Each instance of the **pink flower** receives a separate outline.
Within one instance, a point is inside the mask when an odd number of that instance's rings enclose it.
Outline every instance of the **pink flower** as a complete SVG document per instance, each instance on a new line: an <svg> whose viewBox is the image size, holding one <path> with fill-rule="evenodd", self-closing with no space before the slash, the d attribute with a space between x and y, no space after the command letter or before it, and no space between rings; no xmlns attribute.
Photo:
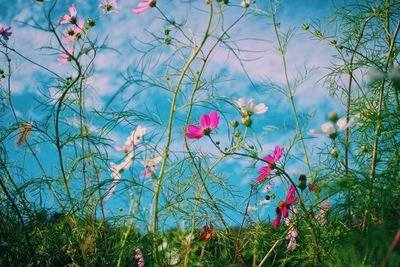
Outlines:
<svg viewBox="0 0 400 267"><path fill-rule="evenodd" d="M261 183L265 182L267 177L270 173L272 170L270 166L264 166L259 169L259 174L260 174L256 179L257 183L261 184Z"/></svg>
<svg viewBox="0 0 400 267"><path fill-rule="evenodd" d="M282 157L284 150L283 146L281 149L278 145L275 147L273 155L268 155L263 158L267 163L267 166L264 166L259 169L259 175L256 179L256 182L260 184L266 181L267 176L270 175L271 172L274 168L277 161Z"/></svg>
<svg viewBox="0 0 400 267"><path fill-rule="evenodd" d="M11 28L12 27L5 28L0 22L0 32L1 38L2 36L5 41L8 41L10 36L12 35Z"/></svg>
<svg viewBox="0 0 400 267"><path fill-rule="evenodd" d="M141 178L147 178L152 176L155 172L159 163L162 159L161 155L156 157L144 160L143 164L145 168L145 170L143 174L142 172Z"/></svg>
<svg viewBox="0 0 400 267"><path fill-rule="evenodd" d="M68 28L64 31L64 35L66 35L62 38L62 42L66 42L75 41L79 39L83 30L84 24L84 20L80 19L82 20L79 20L78 24L70 28Z"/></svg>
<svg viewBox="0 0 400 267"><path fill-rule="evenodd" d="M188 125L187 131L184 135L188 138L192 138L199 139L205 135L209 135L211 132L213 130L218 126L220 118L217 112L213 110L209 113L211 115L205 114L201 116L200 121L201 127L200 127L193 125Z"/></svg>
<svg viewBox="0 0 400 267"><path fill-rule="evenodd" d="M283 146L281 149L278 145L275 147L273 155L268 155L264 157L264 160L268 162L268 164L273 165L275 165L278 160L282 157L284 150Z"/></svg>
<svg viewBox="0 0 400 267"><path fill-rule="evenodd" d="M60 57L58 58L59 64L64 64L70 61L71 61L72 57L74 53L73 49L69 47L67 47L65 48L67 53L60 53Z"/></svg>
<svg viewBox="0 0 400 267"><path fill-rule="evenodd" d="M116 150L120 151L124 151L125 153L129 153L133 151L133 148L140 143L143 138L143 136L146 132L147 130L148 129L140 125L138 125L135 130L133 130L129 136L127 138L124 145L121 147L118 146L117 145Z"/></svg>
<svg viewBox="0 0 400 267"><path fill-rule="evenodd" d="M114 12L114 13L118 13L119 11L117 7L117 1L115 0L101 0L99 7L104 10L102 11L106 14L108 14Z"/></svg>
<svg viewBox="0 0 400 267"><path fill-rule="evenodd" d="M69 13L70 14L65 14L61 16L61 20L59 21L58 22L59 25L63 24L67 24L70 23L74 24L76 23L76 19L77 11L74 4L72 4L72 5L68 7Z"/></svg>
<svg viewBox="0 0 400 267"><path fill-rule="evenodd" d="M272 221L272 226L275 228L277 228L280 222L282 215L285 219L286 218L289 216L289 209L288 209L290 205L297 201L297 197L295 196L296 192L295 186L292 184L289 190L285 201L280 201L277 208L276 209L277 216L273 222Z"/></svg>
<svg viewBox="0 0 400 267"><path fill-rule="evenodd" d="M147 0L139 3L137 8L133 8L132 11L137 14L139 14L150 8L154 7L156 4L156 0Z"/></svg>

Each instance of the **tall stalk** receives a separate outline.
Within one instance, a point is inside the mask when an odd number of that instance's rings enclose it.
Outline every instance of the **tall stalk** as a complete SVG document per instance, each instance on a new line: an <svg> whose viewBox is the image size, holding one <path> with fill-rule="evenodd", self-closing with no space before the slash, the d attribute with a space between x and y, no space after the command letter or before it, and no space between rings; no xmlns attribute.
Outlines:
<svg viewBox="0 0 400 267"><path fill-rule="evenodd" d="M162 160L160 171L157 182L155 191L154 208L153 222L152 229L152 233L154 234L153 251L156 255L157 247L156 242L156 237L158 230L158 223L159 201L159 197L160 193L166 166L167 159L169 154L169 148L171 143L172 135L172 131L174 116L176 109L175 105L176 105L177 96L186 73L193 62L203 47L205 43L209 36L209 28L210 30L213 14L213 8L211 3L209 6L210 8L208 20L203 38L199 45L195 47L193 53L185 64L180 75L176 86L173 92L173 97L170 110L170 114L168 122L167 133L167 139L166 144L163 155Z"/></svg>

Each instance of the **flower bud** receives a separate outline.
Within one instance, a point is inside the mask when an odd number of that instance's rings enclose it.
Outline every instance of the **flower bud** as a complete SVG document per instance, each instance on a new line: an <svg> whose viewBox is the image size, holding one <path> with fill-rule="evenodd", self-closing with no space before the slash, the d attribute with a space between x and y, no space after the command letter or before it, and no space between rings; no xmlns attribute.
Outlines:
<svg viewBox="0 0 400 267"><path fill-rule="evenodd" d="M235 131L234 134L234 136L238 138L239 136L240 138L240 134L241 135L239 131Z"/></svg>
<svg viewBox="0 0 400 267"><path fill-rule="evenodd" d="M235 128L239 126L239 122L236 120L232 120L230 123L233 128Z"/></svg>
<svg viewBox="0 0 400 267"><path fill-rule="evenodd" d="M335 158L337 158L339 156L339 152L337 148L336 148L332 149L333 150L329 153Z"/></svg>
<svg viewBox="0 0 400 267"><path fill-rule="evenodd" d="M240 6L244 8L248 8L250 4L249 4L248 0L243 0L240 5Z"/></svg>
<svg viewBox="0 0 400 267"><path fill-rule="evenodd" d="M336 122L337 122L339 118L337 113L335 112L330 112L328 116L329 120L335 123Z"/></svg>
<svg viewBox="0 0 400 267"><path fill-rule="evenodd" d="M305 175L303 174L302 173L299 177L299 181L298 188L299 188L303 191L307 186L307 179Z"/></svg>
<svg viewBox="0 0 400 267"><path fill-rule="evenodd" d="M170 31L168 28L165 28L163 31L164 35L169 35Z"/></svg>
<svg viewBox="0 0 400 267"><path fill-rule="evenodd" d="M169 38L165 38L164 40L164 44L169 45L171 44L171 39Z"/></svg>
<svg viewBox="0 0 400 267"><path fill-rule="evenodd" d="M95 26L96 24L94 20L92 19L88 19L86 23L88 28L91 28Z"/></svg>
<svg viewBox="0 0 400 267"><path fill-rule="evenodd" d="M303 24L303 30L307 31L308 29L309 31L310 25L309 24Z"/></svg>
<svg viewBox="0 0 400 267"><path fill-rule="evenodd" d="M337 45L337 41L336 40L332 40L331 42L330 40L330 45L335 46Z"/></svg>
<svg viewBox="0 0 400 267"><path fill-rule="evenodd" d="M360 147L360 151L363 153L366 153L368 150L366 146L364 145Z"/></svg>
<svg viewBox="0 0 400 267"><path fill-rule="evenodd" d="M150 7L155 7L157 2L156 0L151 0L149 4Z"/></svg>
<svg viewBox="0 0 400 267"><path fill-rule="evenodd" d="M244 126L249 127L251 126L252 122L251 118L249 117L251 116L246 115L242 115L242 122Z"/></svg>

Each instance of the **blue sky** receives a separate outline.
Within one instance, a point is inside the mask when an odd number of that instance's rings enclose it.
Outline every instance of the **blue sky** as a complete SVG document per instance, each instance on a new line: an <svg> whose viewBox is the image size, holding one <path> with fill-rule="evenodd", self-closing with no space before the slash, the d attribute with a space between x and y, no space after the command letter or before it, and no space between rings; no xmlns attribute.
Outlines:
<svg viewBox="0 0 400 267"><path fill-rule="evenodd" d="M118 0L120 13L104 15L98 7L98 1L65 1L59 0L53 13L53 22L66 12L67 6L74 3L78 9L78 17L95 19L96 24L91 35L106 41L108 49L100 50L94 64L94 72L88 79L86 109L89 115L88 122L94 132L105 122L95 115L94 110L103 110L112 97L116 96L107 110L121 110L122 105L127 104L126 109L133 109L159 117L166 122L171 98L159 88L151 86L128 102L131 96L143 89L143 83L133 83L121 90L128 72L140 63L141 55L138 51L148 48L148 42L153 42L152 32L160 37L164 28L169 27L154 8L138 15L130 11L140 1L128 0ZM254 127L264 150L261 154L270 153L276 143L285 147L293 136L295 127L289 100L270 90L264 85L266 80L284 85L284 75L280 56L276 50L276 42L270 18L248 15L231 33L231 38L242 50L239 55L243 59L242 64L225 48L218 48L205 71L205 79L210 80L216 76L222 76L221 81L215 85L215 95L233 100L243 97L256 99L269 107L269 111L262 116L255 117ZM338 101L330 97L321 80L333 60L334 50L328 45L315 40L301 30L303 24L323 20L340 1L282 1L278 13L282 32L295 27L296 32L288 47L287 59L290 80L305 68L317 67L314 72L296 91L295 101L300 114L316 112L306 129L318 128L330 111L337 111L342 114L342 107ZM33 1L17 0L12 4L7 0L0 0L0 22L13 28L13 34L8 44L27 57L66 77L75 71L69 66L57 64L57 54L45 47L55 46L55 40L49 33L32 28L21 22L31 24L35 21L44 26L43 10L47 10L50 2L37 3ZM14 54L12 85L13 100L19 119L39 123L44 120L47 111L37 101L47 96L55 99L58 95L54 87L54 77ZM203 30L207 15L207 7L203 1L172 1L160 0L157 5L169 17L179 23L187 20L187 27L192 29L198 39ZM257 175L257 168L247 169L248 162L230 159L219 168L242 196L247 195L249 185ZM166 73L166 66L155 59L165 60L173 53L171 48L162 45L146 56L145 74L160 76ZM164 138L161 130L151 123L132 121L130 123L122 122L108 133L107 138L120 146L136 124L145 124L159 138ZM50 173L57 175L57 162L52 155L56 150L44 144L34 146L39 158L45 162ZM239 113L221 101L213 104L225 111L227 121L223 121L215 137L223 144L228 138L221 136L229 127L229 119L239 119ZM121 191L122 185L107 206L107 214L116 214L119 206L127 209L129 190ZM296 146L291 152L294 157L300 157L299 161L293 160L287 170L295 176L307 170L301 160L300 146ZM227 24L243 11L238 5L242 1L229 1L235 6L226 10L225 17ZM313 159L317 159L316 148L329 140L320 137L306 140ZM178 123L173 136L172 150L179 151L183 148L182 133ZM11 141L8 146L17 163L29 156L26 150L17 149ZM209 112L211 105L194 108L192 119L193 124L205 112ZM204 151L209 151L209 140L201 140L193 145ZM114 161L121 157L114 149L110 140L109 158ZM28 160L25 164L35 175L39 173L36 165ZM183 108L177 114L178 120L185 118L187 110ZM75 118L70 114L63 114L69 123ZM199 102L207 97L204 92L198 95ZM178 99L178 104L184 105L185 97ZM266 214L273 214L273 207L269 207ZM258 1L260 7L264 9L264 1ZM283 196L284 190L278 190L278 194ZM0 58L0 65L4 64L4 58ZM9 119L1 119L5 123L10 123ZM162 149L162 141L156 148ZM244 73L243 66L251 80ZM49 200L48 208L53 205ZM179 61L173 60L179 66ZM137 175L140 170L131 175Z"/></svg>

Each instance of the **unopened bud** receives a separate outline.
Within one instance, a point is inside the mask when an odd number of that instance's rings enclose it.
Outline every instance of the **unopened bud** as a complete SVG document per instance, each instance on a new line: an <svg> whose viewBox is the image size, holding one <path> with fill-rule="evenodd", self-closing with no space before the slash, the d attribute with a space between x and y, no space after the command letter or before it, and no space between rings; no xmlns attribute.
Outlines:
<svg viewBox="0 0 400 267"><path fill-rule="evenodd" d="M307 31L308 29L309 31L310 25L308 24L304 24L303 26L303 30Z"/></svg>
<svg viewBox="0 0 400 267"><path fill-rule="evenodd" d="M307 179L305 175L303 174L302 173L299 177L299 181L298 188L299 188L303 191L307 186Z"/></svg>
<svg viewBox="0 0 400 267"><path fill-rule="evenodd" d="M239 131L235 131L234 134L234 136L238 138L239 136L240 138L240 134L241 135Z"/></svg>
<svg viewBox="0 0 400 267"><path fill-rule="evenodd" d="M249 4L248 0L243 0L240 5L241 6L244 8L248 8L250 4Z"/></svg>
<svg viewBox="0 0 400 267"><path fill-rule="evenodd" d="M338 119L338 114L335 112L330 112L328 116L329 120L335 123L336 122L337 122L339 118Z"/></svg>
<svg viewBox="0 0 400 267"><path fill-rule="evenodd" d="M360 151L363 153L366 153L368 150L366 146L364 145L360 147Z"/></svg>
<svg viewBox="0 0 400 267"><path fill-rule="evenodd" d="M239 122L236 120L232 120L230 123L233 128L235 128L239 126Z"/></svg>
<svg viewBox="0 0 400 267"><path fill-rule="evenodd" d="M335 149L331 149L333 150L330 152L333 157L337 158L339 156L339 152L337 148L333 148Z"/></svg>

